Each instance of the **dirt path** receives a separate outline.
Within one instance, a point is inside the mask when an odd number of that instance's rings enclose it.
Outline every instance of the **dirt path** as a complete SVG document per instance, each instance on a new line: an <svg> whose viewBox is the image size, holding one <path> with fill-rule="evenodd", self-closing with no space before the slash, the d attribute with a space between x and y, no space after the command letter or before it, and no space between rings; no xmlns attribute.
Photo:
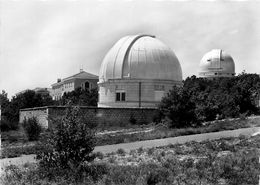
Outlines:
<svg viewBox="0 0 260 185"><path fill-rule="evenodd" d="M195 141L199 142L207 140L212 140L222 138L233 137L237 137L240 135L250 136L258 134L260 134L260 127L254 127L250 128L246 128L234 130L225 131L209 133L200 134L184 136L175 137L162 139L149 140L129 143L125 143L112 145L99 146L95 147L94 152L98 152L107 153L114 152L121 148L127 151L140 148L140 147L147 148L157 147L161 146L165 146L169 144L185 143L191 141ZM12 164L17 165L21 165L30 162L30 163L34 163L36 162L34 153L33 155L26 155L19 157L13 158L9 158L1 159L0 161L1 169L8 165Z"/></svg>

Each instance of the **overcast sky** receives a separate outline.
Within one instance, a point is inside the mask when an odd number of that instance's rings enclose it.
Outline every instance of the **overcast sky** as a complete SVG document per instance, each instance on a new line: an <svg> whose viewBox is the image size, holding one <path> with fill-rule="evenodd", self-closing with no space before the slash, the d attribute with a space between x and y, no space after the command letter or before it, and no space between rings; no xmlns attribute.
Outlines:
<svg viewBox="0 0 260 185"><path fill-rule="evenodd" d="M260 1L147 1L105 0L101 1L59 0L47 0L43 1L37 0L0 0L0 90L6 90L10 98L21 90L39 87L47 87L56 82L57 78L64 78L77 73L82 65L85 71L98 75L102 60L106 53L118 39L126 35L141 33L152 34L173 49L181 64L184 78L193 75L197 75L199 62L204 54L214 48L220 48L231 54L236 64L236 73L240 73L244 70L249 73L260 73Z"/></svg>

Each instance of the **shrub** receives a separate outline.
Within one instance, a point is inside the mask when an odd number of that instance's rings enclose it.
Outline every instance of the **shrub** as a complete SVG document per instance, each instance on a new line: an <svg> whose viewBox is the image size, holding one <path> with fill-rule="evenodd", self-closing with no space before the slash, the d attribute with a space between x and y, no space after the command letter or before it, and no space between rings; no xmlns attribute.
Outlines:
<svg viewBox="0 0 260 185"><path fill-rule="evenodd" d="M18 122L11 122L4 119L0 121L0 128L1 132L6 132L12 130L17 130L18 128Z"/></svg>
<svg viewBox="0 0 260 185"><path fill-rule="evenodd" d="M139 147L137 150L138 153L140 154L144 152L144 151L143 147Z"/></svg>
<svg viewBox="0 0 260 185"><path fill-rule="evenodd" d="M133 115L131 113L130 119L129 117L129 122L133 125L134 125L138 122L137 121Z"/></svg>
<svg viewBox="0 0 260 185"><path fill-rule="evenodd" d="M160 111L169 122L170 120L170 124L172 128L176 128L187 127L198 123L198 120L195 113L196 104L192 101L192 98L188 90L186 90L180 87L175 87L166 95L168 96L163 97L161 102L159 105L159 109Z"/></svg>
<svg viewBox="0 0 260 185"><path fill-rule="evenodd" d="M96 152L95 155L95 157L101 159L101 161L104 157L104 154L101 152Z"/></svg>
<svg viewBox="0 0 260 185"><path fill-rule="evenodd" d="M77 171L77 173L84 173L80 170L84 162L89 162L93 160L95 155L92 154L95 144L95 129L90 129L85 117L80 115L78 107L69 107L66 111L65 116L58 120L56 129L52 130L49 139L44 141L45 145L44 151L36 155L39 161L40 167L45 171L48 176L52 174L48 174L49 168L56 169L64 169L68 170Z"/></svg>
<svg viewBox="0 0 260 185"><path fill-rule="evenodd" d="M40 134L42 130L42 129L37 119L38 118L33 117L31 118L29 118L23 121L23 125L24 129L29 141L35 141L39 139Z"/></svg>
<svg viewBox="0 0 260 185"><path fill-rule="evenodd" d="M153 148L149 148L147 151L148 156L149 155L152 155L154 153L155 149L154 146Z"/></svg>
<svg viewBox="0 0 260 185"><path fill-rule="evenodd" d="M120 148L117 150L117 153L120 155L125 155L125 153L126 153L124 149Z"/></svg>

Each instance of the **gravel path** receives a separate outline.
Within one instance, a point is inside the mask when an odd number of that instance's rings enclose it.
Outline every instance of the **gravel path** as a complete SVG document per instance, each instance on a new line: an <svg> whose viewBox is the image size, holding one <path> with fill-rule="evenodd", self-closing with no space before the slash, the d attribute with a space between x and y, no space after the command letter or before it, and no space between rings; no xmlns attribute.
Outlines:
<svg viewBox="0 0 260 185"><path fill-rule="evenodd" d="M253 127L251 128L247 128L217 132L200 134L184 136L174 137L170 138L160 139L141 141L129 143L125 143L112 145L99 146L95 147L94 152L98 152L107 153L114 152L121 148L127 151L140 148L140 147L147 148L157 147L161 146L165 146L169 144L184 143L191 141L195 141L200 142L206 140L212 140L221 138L232 137L237 137L240 135L250 136L258 134L260 134L260 127ZM0 159L1 171L6 166L12 164L17 165L21 165L27 163L34 163L36 162L34 153L33 155L25 155L20 157Z"/></svg>

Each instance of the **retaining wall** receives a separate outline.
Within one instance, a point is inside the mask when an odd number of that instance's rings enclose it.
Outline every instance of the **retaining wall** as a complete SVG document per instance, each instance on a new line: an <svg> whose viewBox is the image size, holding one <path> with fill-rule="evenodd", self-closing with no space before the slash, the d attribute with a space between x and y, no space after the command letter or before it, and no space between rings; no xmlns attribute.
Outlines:
<svg viewBox="0 0 260 185"><path fill-rule="evenodd" d="M80 106L80 113L87 117L87 120L91 123L97 124L100 126L109 127L118 126L122 126L129 124L147 124L152 122L158 111L156 108L108 108L94 107L90 107ZM56 118L64 115L66 110L66 106L50 106L46 107L40 107L24 109L20 109L20 116L19 120L20 124L24 120L32 117L36 117L41 125L46 128L52 127L55 123L51 121L51 118Z"/></svg>

